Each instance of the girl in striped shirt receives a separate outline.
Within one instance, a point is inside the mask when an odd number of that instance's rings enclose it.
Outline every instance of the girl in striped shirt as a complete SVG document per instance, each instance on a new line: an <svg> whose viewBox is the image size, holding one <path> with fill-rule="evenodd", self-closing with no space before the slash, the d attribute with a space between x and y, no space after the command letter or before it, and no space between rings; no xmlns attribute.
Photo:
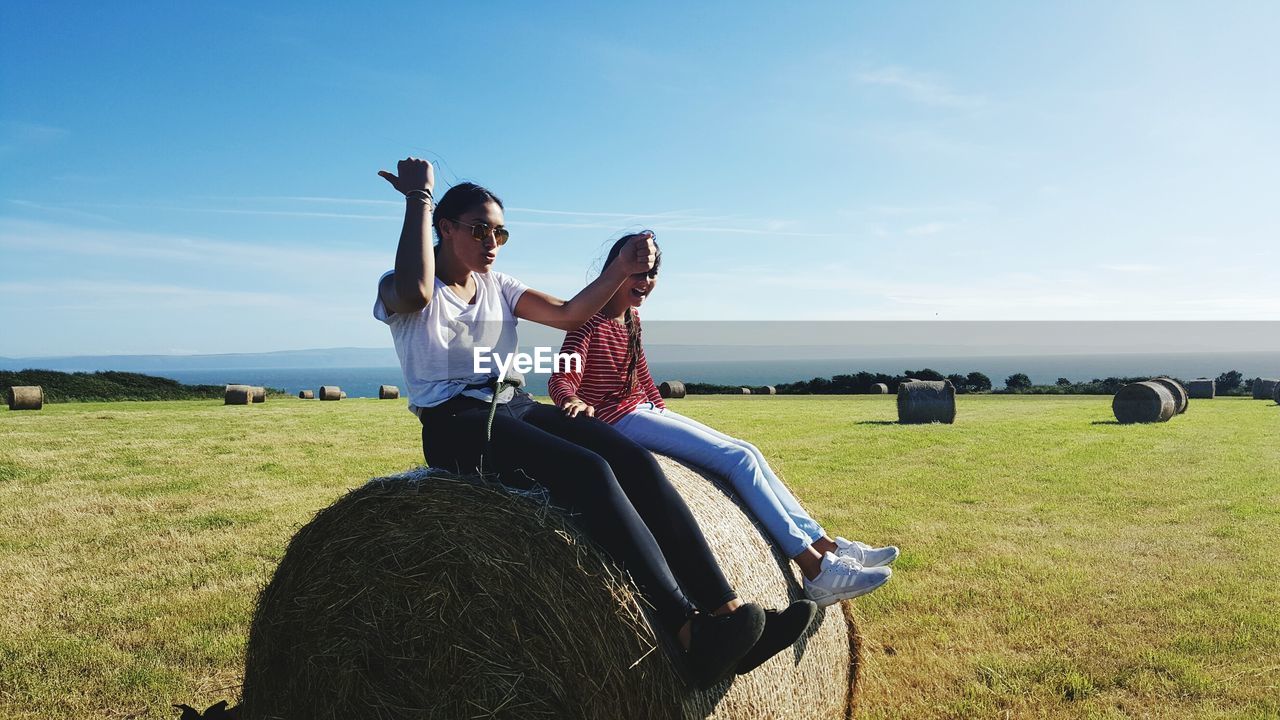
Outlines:
<svg viewBox="0 0 1280 720"><path fill-rule="evenodd" d="M661 258L660 249L651 271L630 275L600 312L566 336L561 352L578 354L583 360L580 368L554 373L548 385L551 398L568 416L591 415L610 424L643 447L710 470L727 479L773 540L801 568L806 596L823 606L873 591L891 577L890 565L898 555L897 547L874 547L839 537L831 538L804 510L768 464L759 450L750 443L724 434L666 408L650 374L641 343L641 324L637 310L656 286ZM617 240L606 257L605 268L615 261L633 234Z"/></svg>

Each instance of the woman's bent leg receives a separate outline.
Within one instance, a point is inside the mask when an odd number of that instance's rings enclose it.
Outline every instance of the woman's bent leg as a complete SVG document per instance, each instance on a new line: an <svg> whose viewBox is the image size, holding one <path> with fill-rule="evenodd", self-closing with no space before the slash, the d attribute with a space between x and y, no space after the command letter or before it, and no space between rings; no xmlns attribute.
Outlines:
<svg viewBox="0 0 1280 720"><path fill-rule="evenodd" d="M616 426L621 432L645 447L709 469L726 478L765 528L777 546L790 557L795 557L807 551L813 539L793 521L790 514L775 494L755 457L743 448L658 412L638 410L623 417Z"/></svg>
<svg viewBox="0 0 1280 720"><path fill-rule="evenodd" d="M486 465L506 485L526 489L536 484L546 490L552 503L570 512L576 525L635 578L665 628L675 634L695 609L679 586L652 533L624 493L607 462L598 455L514 417L510 412L499 411L494 420L492 454ZM477 467L483 449L487 407L470 407L454 414L424 417L424 451L435 466L464 471Z"/></svg>
<svg viewBox="0 0 1280 720"><path fill-rule="evenodd" d="M526 415L526 420L549 432L597 453L613 468L620 486L655 538L671 570L690 598L703 610L712 611L736 599L737 595L721 571L698 524L683 499L669 482L652 454L602 421L582 416L570 418L554 407L543 404Z"/></svg>

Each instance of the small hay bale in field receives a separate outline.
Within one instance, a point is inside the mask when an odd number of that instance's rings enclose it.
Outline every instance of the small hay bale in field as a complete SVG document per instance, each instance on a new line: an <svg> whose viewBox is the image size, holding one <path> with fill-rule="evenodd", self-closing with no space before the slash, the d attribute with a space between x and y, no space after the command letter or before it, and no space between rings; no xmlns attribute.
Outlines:
<svg viewBox="0 0 1280 720"><path fill-rule="evenodd" d="M1176 414L1177 402L1172 393L1166 386L1154 381L1145 381L1126 385L1117 392L1113 399L1113 414L1121 424L1166 422Z"/></svg>
<svg viewBox="0 0 1280 720"><path fill-rule="evenodd" d="M7 402L9 410L41 410L44 402L44 395L42 386L11 386L7 393Z"/></svg>
<svg viewBox="0 0 1280 720"><path fill-rule="evenodd" d="M869 392L871 394L889 394L889 388L887 384L883 383L876 383L871 386Z"/></svg>
<svg viewBox="0 0 1280 720"><path fill-rule="evenodd" d="M743 395L750 395L753 393L749 387L739 387L739 393Z"/></svg>
<svg viewBox="0 0 1280 720"><path fill-rule="evenodd" d="M767 386L760 387L760 394L771 395L776 395L777 391L775 386Z"/></svg>
<svg viewBox="0 0 1280 720"><path fill-rule="evenodd" d="M340 395L340 399L346 399L348 396L346 392L341 390Z"/></svg>
<svg viewBox="0 0 1280 720"><path fill-rule="evenodd" d="M1273 399L1276 404L1280 405L1280 381L1275 386L1273 393Z"/></svg>
<svg viewBox="0 0 1280 720"><path fill-rule="evenodd" d="M297 396L301 399L315 399L314 391L310 390L300 390Z"/></svg>
<svg viewBox="0 0 1280 720"><path fill-rule="evenodd" d="M1199 378L1190 381L1186 384L1186 388L1189 399L1211 399L1215 398L1216 392L1216 380L1207 378Z"/></svg>
<svg viewBox="0 0 1280 720"><path fill-rule="evenodd" d="M265 403L266 397L265 388L260 386L252 386L253 398L253 403Z"/></svg>
<svg viewBox="0 0 1280 720"><path fill-rule="evenodd" d="M1153 382L1159 383L1167 388L1174 397L1176 408L1176 414L1180 414L1185 413L1189 405L1189 399L1187 390L1179 383L1171 378L1165 377L1152 378Z"/></svg>
<svg viewBox="0 0 1280 720"><path fill-rule="evenodd" d="M934 381L914 380L900 383L898 387L897 402L899 423L906 424L941 423L953 424L956 414L956 392L954 386L950 380Z"/></svg>
<svg viewBox="0 0 1280 720"><path fill-rule="evenodd" d="M339 386L320 386L318 394L319 400L324 401L335 401L340 400L343 394Z"/></svg>
<svg viewBox="0 0 1280 720"><path fill-rule="evenodd" d="M665 399L677 399L686 397L686 389L683 381L665 381L659 385L659 392L661 397Z"/></svg>
<svg viewBox="0 0 1280 720"><path fill-rule="evenodd" d="M379 399L398 399L400 394L398 387L391 385L381 385L379 389Z"/></svg>
<svg viewBox="0 0 1280 720"><path fill-rule="evenodd" d="M224 404L229 405L249 405L253 403L254 392L254 388L250 386L234 384L235 385L227 385L224 390Z"/></svg>
<svg viewBox="0 0 1280 720"><path fill-rule="evenodd" d="M1252 397L1256 400L1265 400L1272 399L1278 381L1275 379L1256 378L1252 387Z"/></svg>
<svg viewBox="0 0 1280 720"><path fill-rule="evenodd" d="M859 683L859 639L848 602L821 610L807 637L752 672L704 692L688 689L672 653L673 640L649 626L641 599L630 582L553 508L475 481L421 469L402 476L378 479L348 493L298 531L258 600L247 643L242 712L244 720L275 718L397 719L402 718L628 718L633 720L849 718ZM783 607L799 594L798 576L728 492L693 469L659 455L660 464L693 513L727 577L741 596L769 607Z"/></svg>

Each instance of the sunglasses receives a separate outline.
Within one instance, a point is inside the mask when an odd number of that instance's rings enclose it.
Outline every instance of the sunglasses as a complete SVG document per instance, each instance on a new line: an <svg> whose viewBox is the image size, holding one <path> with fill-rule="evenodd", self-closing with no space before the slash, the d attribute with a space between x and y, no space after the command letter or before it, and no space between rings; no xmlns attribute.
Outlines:
<svg viewBox="0 0 1280 720"><path fill-rule="evenodd" d="M509 240L510 234L509 230L504 227L493 227L486 223L480 223L470 224L454 219L450 222L471 228L473 238L478 241L482 241L492 236L495 242L498 246L502 246Z"/></svg>

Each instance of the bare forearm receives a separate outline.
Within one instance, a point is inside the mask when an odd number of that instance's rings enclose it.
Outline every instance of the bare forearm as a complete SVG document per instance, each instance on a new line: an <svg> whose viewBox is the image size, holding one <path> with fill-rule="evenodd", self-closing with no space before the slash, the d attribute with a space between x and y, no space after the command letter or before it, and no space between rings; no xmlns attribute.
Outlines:
<svg viewBox="0 0 1280 720"><path fill-rule="evenodd" d="M577 325L584 323L608 303L614 294L626 279L628 275L620 265L612 265L564 304L562 311L564 319Z"/></svg>
<svg viewBox="0 0 1280 720"><path fill-rule="evenodd" d="M409 197L396 255L394 280L397 296L406 301L419 301L424 304L430 301L434 284L435 262L431 239L431 204Z"/></svg>
<svg viewBox="0 0 1280 720"><path fill-rule="evenodd" d="M395 261L394 272L388 283L385 277L379 288L380 297L389 310L397 313L421 310L431 300L435 271L434 253L431 243L431 214L433 206L432 189L434 182L434 172L428 161L410 157L397 162L397 175L384 170L377 173L406 199L406 210Z"/></svg>

